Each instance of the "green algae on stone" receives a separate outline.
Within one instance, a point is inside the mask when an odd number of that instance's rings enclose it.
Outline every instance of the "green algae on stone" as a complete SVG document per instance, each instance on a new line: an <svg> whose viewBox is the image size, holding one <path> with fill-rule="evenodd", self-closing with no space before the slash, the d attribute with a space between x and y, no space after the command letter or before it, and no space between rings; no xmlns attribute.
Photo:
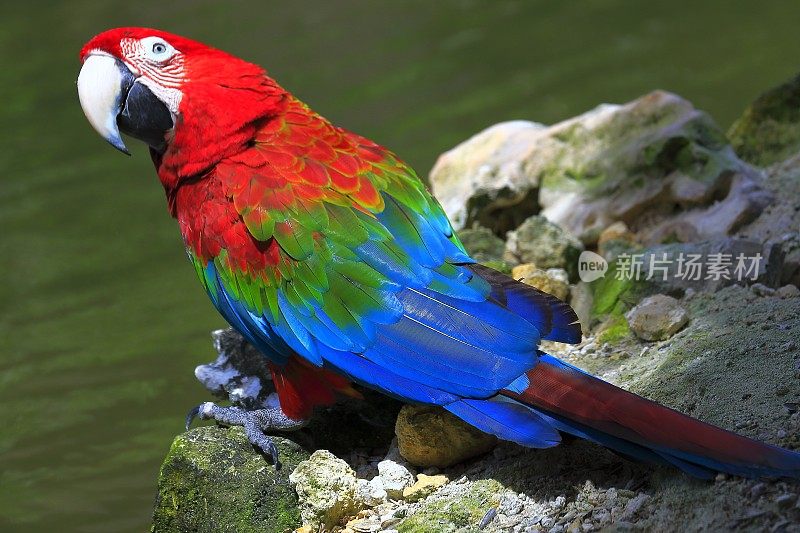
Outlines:
<svg viewBox="0 0 800 533"><path fill-rule="evenodd" d="M486 513L491 508L496 507L505 487L495 479L478 480L467 485L450 484L425 500L421 507L414 515L399 523L396 527L400 533L445 533L457 531L467 532L478 531L478 525Z"/></svg>
<svg viewBox="0 0 800 533"><path fill-rule="evenodd" d="M176 437L161 467L151 529L153 533L180 531L215 532L280 532L294 529L300 525L300 516L295 493L287 477L301 461L310 455L294 442L280 437L273 437L278 448L283 466L276 472L269 460L256 452L240 428L224 428L208 426L196 428Z"/></svg>
<svg viewBox="0 0 800 533"><path fill-rule="evenodd" d="M689 101L659 90L622 106L602 105L589 112L551 127L536 153L542 215L566 228L587 244L595 242L601 230L619 219L637 230L657 227L660 223L669 224L691 209L712 205L727 188L732 174L745 172L746 168L726 142L723 132L707 114L694 108ZM657 230L654 235L645 241L658 241ZM708 228L698 226L697 231L703 234ZM694 224L693 219L686 219L685 223ZM720 227L709 231L725 231Z"/></svg>
<svg viewBox="0 0 800 533"><path fill-rule="evenodd" d="M596 333L596 339L599 344L616 344L628 337L631 333L630 327L627 319L624 315L624 311L621 311L626 307L620 302L618 302L613 313L600 325Z"/></svg>
<svg viewBox="0 0 800 533"><path fill-rule="evenodd" d="M475 224L472 228L463 229L458 232L458 236L468 253L478 262L484 264L488 262L502 262L505 245L505 243L489 229Z"/></svg>
<svg viewBox="0 0 800 533"><path fill-rule="evenodd" d="M734 149L741 158L750 163L760 166L767 166L786 159L800 151L800 74L792 79L763 93L747 107L739 119L734 122L727 133Z"/></svg>
<svg viewBox="0 0 800 533"><path fill-rule="evenodd" d="M646 291L646 281L638 278L641 277L634 272L622 272L622 262L619 258L609 264L609 268L605 275L589 284L593 296L591 314L592 321L598 320L610 315L622 314L642 297Z"/></svg>

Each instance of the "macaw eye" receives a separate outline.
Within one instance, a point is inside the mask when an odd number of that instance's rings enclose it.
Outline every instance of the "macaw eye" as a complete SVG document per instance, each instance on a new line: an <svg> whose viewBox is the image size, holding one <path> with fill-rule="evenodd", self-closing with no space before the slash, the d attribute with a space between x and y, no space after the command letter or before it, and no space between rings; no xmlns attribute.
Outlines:
<svg viewBox="0 0 800 533"><path fill-rule="evenodd" d="M166 61L178 52L173 47L160 37L152 36L141 39L141 44L145 56L149 59L155 62L161 63Z"/></svg>

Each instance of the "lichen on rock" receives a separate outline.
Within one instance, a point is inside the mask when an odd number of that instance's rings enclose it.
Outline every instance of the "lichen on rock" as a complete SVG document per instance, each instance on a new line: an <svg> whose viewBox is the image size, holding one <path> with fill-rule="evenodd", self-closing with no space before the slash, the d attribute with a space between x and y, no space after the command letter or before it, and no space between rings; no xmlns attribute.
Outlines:
<svg viewBox="0 0 800 533"><path fill-rule="evenodd" d="M524 221L517 229L508 233L504 258L510 263L534 263L538 269L560 268L567 271L571 279L577 279L578 258L585 247L578 239L562 228L541 216L532 216Z"/></svg>
<svg viewBox="0 0 800 533"><path fill-rule="evenodd" d="M792 79L763 93L745 109L743 113L731 126L727 134L734 149L741 158L755 165L766 166L786 159L800 151L800 74Z"/></svg>
<svg viewBox="0 0 800 533"><path fill-rule="evenodd" d="M308 453L291 440L273 437L281 453L283 468L276 471L264 457L255 451L240 428L227 429L214 426L196 428L176 437L161 467L153 517L152 532L194 531L214 533L224 531L249 532L282 531L300 526L300 515L297 496L287 478L296 465L308 457Z"/></svg>
<svg viewBox="0 0 800 533"><path fill-rule="evenodd" d="M300 514L304 523L310 524L314 527L322 526L329 529L346 517L354 515L366 505L359 497L358 485L355 473L349 465L326 450L317 450L307 460L300 463L289 476L289 480L294 486L299 498Z"/></svg>

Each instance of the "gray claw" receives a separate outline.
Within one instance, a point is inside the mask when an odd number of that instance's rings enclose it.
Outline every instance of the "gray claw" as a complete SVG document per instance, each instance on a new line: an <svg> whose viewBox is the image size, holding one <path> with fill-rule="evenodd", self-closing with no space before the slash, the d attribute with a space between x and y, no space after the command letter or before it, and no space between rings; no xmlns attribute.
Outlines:
<svg viewBox="0 0 800 533"><path fill-rule="evenodd" d="M205 402L190 410L186 417L186 428L187 431L195 417L203 419L212 419L219 423L230 426L234 425L243 427L248 440L264 454L269 455L275 468L280 470L281 466L277 447L266 432L271 430L288 431L296 430L305 425L306 421L289 419L278 407L267 408L250 411L235 406L227 407L220 407L211 402Z"/></svg>
<svg viewBox="0 0 800 533"><path fill-rule="evenodd" d="M197 417L203 404L199 404L190 410L187 414L185 420L185 430L188 431L195 417Z"/></svg>

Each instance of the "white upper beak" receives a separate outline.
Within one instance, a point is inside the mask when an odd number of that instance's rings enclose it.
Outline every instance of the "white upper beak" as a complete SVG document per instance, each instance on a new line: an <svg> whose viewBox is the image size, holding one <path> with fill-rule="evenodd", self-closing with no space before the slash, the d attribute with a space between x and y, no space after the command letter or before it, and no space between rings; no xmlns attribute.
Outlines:
<svg viewBox="0 0 800 533"><path fill-rule="evenodd" d="M85 60L78 77L77 86L80 103L85 115L92 126L102 137L119 150L129 155L130 154L122 140L117 123L117 116L122 106L122 93L123 75L118 65L118 61L110 55L100 52L93 52Z"/></svg>

